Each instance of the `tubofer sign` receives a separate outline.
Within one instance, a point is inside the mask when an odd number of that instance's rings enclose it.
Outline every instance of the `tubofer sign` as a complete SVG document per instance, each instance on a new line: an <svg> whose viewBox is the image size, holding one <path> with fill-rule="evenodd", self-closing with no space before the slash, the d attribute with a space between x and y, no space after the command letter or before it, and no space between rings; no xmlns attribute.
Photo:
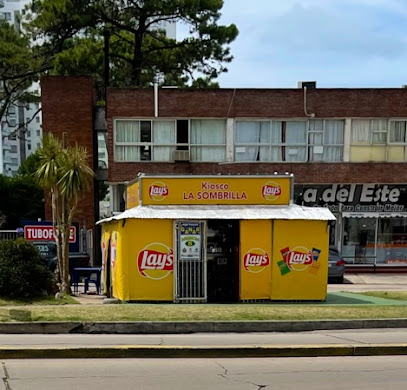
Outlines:
<svg viewBox="0 0 407 390"><path fill-rule="evenodd" d="M53 226L28 225L24 225L24 238L28 241L54 241ZM76 243L76 227L71 225L70 232L69 243Z"/></svg>

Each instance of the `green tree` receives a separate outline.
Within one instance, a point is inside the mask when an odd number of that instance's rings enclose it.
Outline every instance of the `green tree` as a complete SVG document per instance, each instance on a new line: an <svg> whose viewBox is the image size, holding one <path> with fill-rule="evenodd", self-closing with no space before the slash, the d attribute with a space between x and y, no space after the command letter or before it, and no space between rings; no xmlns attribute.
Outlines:
<svg viewBox="0 0 407 390"><path fill-rule="evenodd" d="M219 25L223 0L92 0L36 0L33 4L32 13L28 13L26 27L34 40L38 39L44 52L54 53L54 72L60 74L87 74L102 79L103 57L103 36L107 30L110 35L110 47L109 60L112 73L111 86L145 86L150 84L157 73L162 74L166 84L179 85L191 85L197 78L196 86L217 86L211 82L220 74L227 71L225 65L232 60L229 45L237 36L238 31L235 25ZM175 22L187 26L190 34L185 38L179 41L167 38L164 31L158 27L160 22Z"/></svg>
<svg viewBox="0 0 407 390"><path fill-rule="evenodd" d="M40 159L39 154L36 152L27 157L27 159L23 162L22 162L18 170L18 175L25 176L29 176L34 177L37 170L40 164Z"/></svg>
<svg viewBox="0 0 407 390"><path fill-rule="evenodd" d="M12 178L4 175L0 175L0 209L4 216L5 220L2 228L7 229L14 229L21 226L21 219L37 220L39 218L44 218L44 195L42 190L38 185L33 176L25 175L19 176Z"/></svg>
<svg viewBox="0 0 407 390"><path fill-rule="evenodd" d="M88 164L88 155L85 149L79 146L69 147L65 146L67 140L60 141L52 135L47 135L43 140L42 146L38 151L40 162L36 175L39 184L46 191L50 193L52 206L52 216L54 231L54 235L57 247L58 267L61 283L60 288L61 292L71 293L69 278L69 235L73 217L78 205L80 198L89 187L93 177L93 172Z"/></svg>

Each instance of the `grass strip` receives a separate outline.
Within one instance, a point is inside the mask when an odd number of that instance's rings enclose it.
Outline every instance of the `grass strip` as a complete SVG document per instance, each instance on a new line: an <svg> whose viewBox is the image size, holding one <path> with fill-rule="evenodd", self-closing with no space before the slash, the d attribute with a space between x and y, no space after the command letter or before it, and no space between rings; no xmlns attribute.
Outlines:
<svg viewBox="0 0 407 390"><path fill-rule="evenodd" d="M74 298L67 294L63 294L58 300L52 295L44 297L40 297L27 299L12 299L4 298L0 297L0 306L16 306L39 305L58 305L75 304L79 304Z"/></svg>
<svg viewBox="0 0 407 390"><path fill-rule="evenodd" d="M62 306L27 306L19 308L0 308L0 322L28 321L89 321L93 322L100 321L106 322L115 321L225 321L276 320L309 320L332 319L372 319L395 318L407 318L407 306L376 305L336 306L293 305L289 306L263 304L223 305L206 304L202 305L144 304L124 305L114 305L86 306L82 305Z"/></svg>
<svg viewBox="0 0 407 390"><path fill-rule="evenodd" d="M365 295L375 297L387 299L400 300L407 300L407 291L367 291L369 292L366 292L356 293L360 295Z"/></svg>

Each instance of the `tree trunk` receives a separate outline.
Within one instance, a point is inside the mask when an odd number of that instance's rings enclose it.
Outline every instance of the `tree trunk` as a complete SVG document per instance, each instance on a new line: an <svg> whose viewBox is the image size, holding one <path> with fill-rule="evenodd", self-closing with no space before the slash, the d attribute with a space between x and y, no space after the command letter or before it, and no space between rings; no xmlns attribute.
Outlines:
<svg viewBox="0 0 407 390"><path fill-rule="evenodd" d="M57 205L58 199L57 194L55 190L51 189L51 198L52 210L53 230L54 238L56 243L57 251L57 267L58 267L57 271L58 287L61 293L62 289L62 285L61 283L63 279L63 262L62 253L61 236L61 232L58 226L58 219L57 215L58 215Z"/></svg>
<svg viewBox="0 0 407 390"><path fill-rule="evenodd" d="M64 223L62 237L62 248L63 268L62 291L63 292L68 294L72 294L70 283L69 276L70 278L69 271L69 242L70 226Z"/></svg>
<svg viewBox="0 0 407 390"><path fill-rule="evenodd" d="M141 84L141 75L143 58L142 53L142 36L139 34L135 34L134 43L133 57L132 66L131 81L132 85L136 86L140 86Z"/></svg>

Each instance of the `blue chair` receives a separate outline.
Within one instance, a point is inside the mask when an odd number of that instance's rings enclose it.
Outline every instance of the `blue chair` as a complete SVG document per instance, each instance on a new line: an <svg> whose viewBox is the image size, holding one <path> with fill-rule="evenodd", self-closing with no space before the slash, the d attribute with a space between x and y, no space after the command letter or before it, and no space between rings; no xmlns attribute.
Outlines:
<svg viewBox="0 0 407 390"><path fill-rule="evenodd" d="M100 294L101 290L100 281L100 272L96 272L92 274L89 274L89 276L85 278L84 283L84 293L88 293L87 292L89 288L89 283L91 283L95 284L97 294Z"/></svg>

